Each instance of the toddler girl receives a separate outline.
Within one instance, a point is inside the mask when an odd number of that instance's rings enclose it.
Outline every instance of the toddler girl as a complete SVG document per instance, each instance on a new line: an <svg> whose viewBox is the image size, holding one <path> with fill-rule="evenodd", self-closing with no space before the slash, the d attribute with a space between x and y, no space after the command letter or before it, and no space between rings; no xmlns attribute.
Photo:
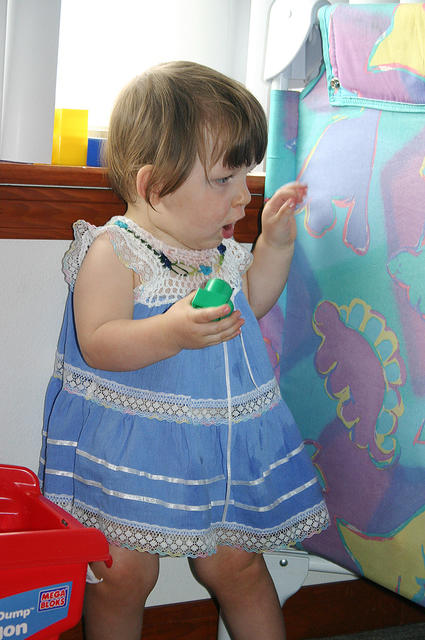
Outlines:
<svg viewBox="0 0 425 640"><path fill-rule="evenodd" d="M140 640L144 602L156 583L159 555L190 557L197 577L217 598L230 633L236 640L283 640L284 628L279 602L261 553L296 543L328 526L328 514L313 467L274 377L257 321L278 300L288 275L296 233L294 209L303 199L307 188L295 182L280 188L264 207L261 232L252 254L233 240L233 231L251 197L246 184L247 173L262 160L266 146L266 120L260 104L244 87L213 70L192 62L161 64L133 80L120 95L112 113L106 155L112 185L127 203L126 215L114 217L100 228L79 220L74 226L75 239L64 259L64 273L70 288L57 354L56 367L47 392L40 475L46 496L89 526L98 527L110 542L113 566L95 563L92 568L100 583L86 586L85 627L88 640ZM190 305L197 289L213 276L227 281L232 289L233 313L228 304L198 309Z"/></svg>

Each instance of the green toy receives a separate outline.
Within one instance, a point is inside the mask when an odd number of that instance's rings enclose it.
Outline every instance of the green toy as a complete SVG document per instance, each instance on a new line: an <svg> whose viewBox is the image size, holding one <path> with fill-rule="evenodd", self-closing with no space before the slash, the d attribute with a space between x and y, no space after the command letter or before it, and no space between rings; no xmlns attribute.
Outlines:
<svg viewBox="0 0 425 640"><path fill-rule="evenodd" d="M232 289L226 281L218 278L213 278L208 280L204 288L199 288L196 293L191 304L195 308L217 307L227 303L230 306L231 312L223 317L229 317L235 308L230 300L232 293Z"/></svg>

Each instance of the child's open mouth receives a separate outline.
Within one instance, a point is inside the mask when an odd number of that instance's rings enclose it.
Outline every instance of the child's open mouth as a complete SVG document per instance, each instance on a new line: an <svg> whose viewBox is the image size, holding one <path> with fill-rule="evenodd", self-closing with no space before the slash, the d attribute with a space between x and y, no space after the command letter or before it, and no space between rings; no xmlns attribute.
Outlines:
<svg viewBox="0 0 425 640"><path fill-rule="evenodd" d="M234 232L234 225L232 224L227 224L222 227L222 232L223 238L227 239L232 237Z"/></svg>

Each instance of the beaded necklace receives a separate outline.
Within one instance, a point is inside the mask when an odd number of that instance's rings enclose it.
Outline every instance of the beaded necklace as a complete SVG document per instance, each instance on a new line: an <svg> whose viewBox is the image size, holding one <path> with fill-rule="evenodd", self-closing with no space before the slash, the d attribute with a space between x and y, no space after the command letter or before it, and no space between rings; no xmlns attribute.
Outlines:
<svg viewBox="0 0 425 640"><path fill-rule="evenodd" d="M191 265L187 265L177 260L172 262L162 251L159 251L153 247L142 237L138 234L125 222L121 220L116 220L113 224L125 230L132 235L151 251L159 260L164 268L166 268L180 276L186 277L201 273L205 275L210 275L212 272L212 266L202 264L198 266ZM226 247L222 242L217 248L219 255L218 266L221 266L224 260L224 255L226 251Z"/></svg>

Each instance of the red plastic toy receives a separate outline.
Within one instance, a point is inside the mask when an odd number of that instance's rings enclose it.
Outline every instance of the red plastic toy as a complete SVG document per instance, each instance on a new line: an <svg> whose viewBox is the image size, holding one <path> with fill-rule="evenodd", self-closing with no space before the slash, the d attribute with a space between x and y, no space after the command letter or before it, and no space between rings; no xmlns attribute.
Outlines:
<svg viewBox="0 0 425 640"><path fill-rule="evenodd" d="M11 638L42 640L57 640L64 631L76 625L81 617L87 567L88 562L103 560L110 566L109 546L103 534L94 528L86 528L66 512L41 495L38 480L33 472L23 467L0 465L0 640Z"/></svg>

